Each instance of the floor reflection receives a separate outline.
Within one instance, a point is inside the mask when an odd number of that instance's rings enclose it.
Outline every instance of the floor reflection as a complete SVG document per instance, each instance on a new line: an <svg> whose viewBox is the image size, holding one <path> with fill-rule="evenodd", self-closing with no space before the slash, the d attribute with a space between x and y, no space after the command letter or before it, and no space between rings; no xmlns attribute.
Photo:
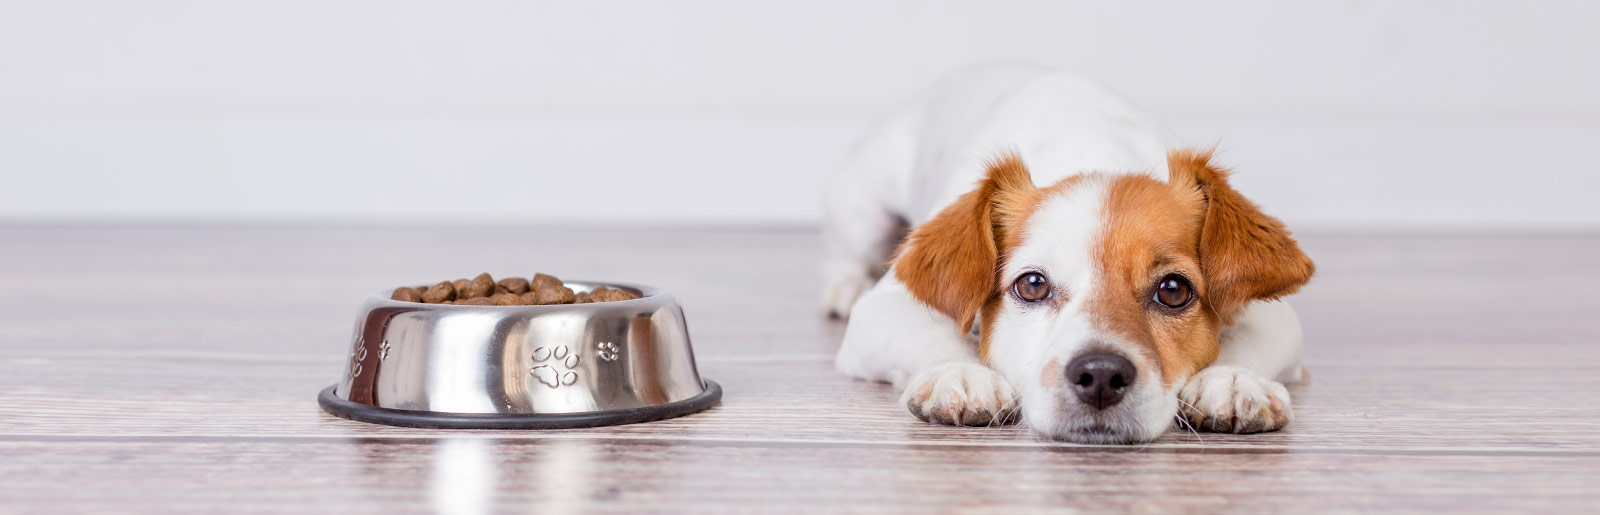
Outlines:
<svg viewBox="0 0 1600 515"><path fill-rule="evenodd" d="M511 458L506 467L513 475L507 478L507 486L533 496L541 507L555 513L570 513L591 498L591 489L606 482L597 477L597 466L601 459L595 443L585 439L550 439L533 442L519 442L516 449L507 449L507 455Z"/></svg>
<svg viewBox="0 0 1600 515"><path fill-rule="evenodd" d="M494 454L495 441L481 438L448 438L435 441L433 450L429 494L431 504L435 512L456 515L472 515L488 513L498 486L498 472Z"/></svg>
<svg viewBox="0 0 1600 515"><path fill-rule="evenodd" d="M797 506L812 503L872 501L886 505L1002 508L1012 506L1100 506L1112 511L1164 511L1174 505L1221 505L1261 501L1263 493L1294 487L1302 478L1293 473L1343 460L1270 448L1243 449L1235 446L1168 447L1051 445L1043 446L974 442L967 444L842 444L822 442L764 442L630 441L552 434L530 437L463 436L359 439L359 471L339 490L366 507L381 511L430 509L435 512L461 514L513 511L572 513L603 507L624 512L649 511L666 503L694 503L710 498L719 503L755 502ZM821 500L817 492L832 492Z"/></svg>
<svg viewBox="0 0 1600 515"><path fill-rule="evenodd" d="M376 505L423 501L435 512L468 515L499 511L510 505L531 505L554 512L570 512L599 501L616 499L621 491L602 478L601 469L616 457L607 455L603 444L588 439L572 438L504 439L500 438L463 436L438 438L357 439L363 480L371 486L383 485L376 490L358 489L354 491L381 494L369 500ZM655 459L645 458L639 462L654 463Z"/></svg>

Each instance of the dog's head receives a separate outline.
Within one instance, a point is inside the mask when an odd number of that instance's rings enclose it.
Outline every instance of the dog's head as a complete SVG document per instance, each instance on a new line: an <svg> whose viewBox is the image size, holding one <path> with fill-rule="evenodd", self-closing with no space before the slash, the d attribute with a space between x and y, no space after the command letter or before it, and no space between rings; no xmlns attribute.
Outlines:
<svg viewBox="0 0 1600 515"><path fill-rule="evenodd" d="M1252 301L1291 294L1312 277L1314 265L1279 221L1263 213L1229 186L1226 171L1211 165L1209 152L1177 151L1170 153L1168 182L1141 175L1081 175L1038 189L1020 158L1006 155L990 164L986 178L970 192L912 233L895 259L895 274L919 300L952 317L966 329L981 323L979 355L1022 391L1022 421L1052 438L1099 443L1149 441L1168 430L1177 412L1177 391L1189 377L1216 360L1219 330Z"/></svg>

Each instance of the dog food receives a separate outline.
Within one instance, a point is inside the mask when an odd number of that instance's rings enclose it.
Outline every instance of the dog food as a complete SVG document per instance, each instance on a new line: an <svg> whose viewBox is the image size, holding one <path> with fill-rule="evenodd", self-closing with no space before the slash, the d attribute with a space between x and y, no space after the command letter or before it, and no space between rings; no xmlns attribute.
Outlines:
<svg viewBox="0 0 1600 515"><path fill-rule="evenodd" d="M450 282L440 282L426 290L422 297L423 302L428 303L441 303L455 300L456 290Z"/></svg>
<svg viewBox="0 0 1600 515"><path fill-rule="evenodd" d="M536 274L530 279L512 277L496 281L487 272L470 279L460 279L440 282L431 286L401 287L394 290L391 299L399 301L438 304L500 306L542 305L607 302L637 299L637 295L629 291L599 286L588 292L579 293L566 286L559 278L544 274Z"/></svg>
<svg viewBox="0 0 1600 515"><path fill-rule="evenodd" d="M637 297L630 293L619 289L614 289L600 286L589 292L576 295L576 303L601 302L607 302L633 299Z"/></svg>
<svg viewBox="0 0 1600 515"><path fill-rule="evenodd" d="M515 277L502 279L497 284L505 289L507 293L511 293L516 295L520 295L528 292L530 284L528 280Z"/></svg>
<svg viewBox="0 0 1600 515"><path fill-rule="evenodd" d="M536 274L530 281L531 287L534 291L546 288L558 288L563 286L563 282L556 277L544 274Z"/></svg>
<svg viewBox="0 0 1600 515"><path fill-rule="evenodd" d="M391 298L395 300L410 302L423 302L423 294L416 289L411 287L402 287L395 290Z"/></svg>

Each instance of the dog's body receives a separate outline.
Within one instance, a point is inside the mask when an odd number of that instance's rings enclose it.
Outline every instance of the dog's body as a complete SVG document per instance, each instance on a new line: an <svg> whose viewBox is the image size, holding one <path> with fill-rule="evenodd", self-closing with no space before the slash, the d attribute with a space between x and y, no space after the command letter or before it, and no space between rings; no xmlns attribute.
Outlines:
<svg viewBox="0 0 1600 515"><path fill-rule="evenodd" d="M1074 76L1025 67L992 67L962 72L875 128L831 183L826 208L825 308L850 320L836 364L842 373L905 387L904 401L917 417L942 423L980 425L1009 421L1020 412L1024 422L1050 437L1092 442L1148 441L1164 433L1179 412L1208 429L1243 432L1279 429L1290 421L1290 398L1281 383L1301 380L1299 323L1292 309L1277 299L1309 280L1313 267L1285 230L1226 185L1226 172L1209 165L1209 154L1174 149L1175 138L1154 118L1098 84ZM884 270L906 226L915 228Z"/></svg>

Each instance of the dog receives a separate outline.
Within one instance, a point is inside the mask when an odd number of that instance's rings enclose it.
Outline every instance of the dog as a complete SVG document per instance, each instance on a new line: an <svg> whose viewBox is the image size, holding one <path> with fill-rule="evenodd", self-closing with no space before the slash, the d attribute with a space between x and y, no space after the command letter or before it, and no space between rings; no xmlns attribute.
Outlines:
<svg viewBox="0 0 1600 515"><path fill-rule="evenodd" d="M842 374L903 387L902 402L916 417L932 423L977 426L1018 422L1049 438L1086 443L1151 442L1176 424L1213 431L1243 433L1279 430L1292 420L1291 398L1284 385L1303 380L1300 320L1283 298L1311 279L1315 265L1284 226L1229 186L1229 171L1213 163L1212 151L1181 148L1160 121L1100 84L1068 73L1022 66L989 66L948 77L909 106L877 124L829 182L824 209L824 308L848 321L835 365Z"/></svg>

